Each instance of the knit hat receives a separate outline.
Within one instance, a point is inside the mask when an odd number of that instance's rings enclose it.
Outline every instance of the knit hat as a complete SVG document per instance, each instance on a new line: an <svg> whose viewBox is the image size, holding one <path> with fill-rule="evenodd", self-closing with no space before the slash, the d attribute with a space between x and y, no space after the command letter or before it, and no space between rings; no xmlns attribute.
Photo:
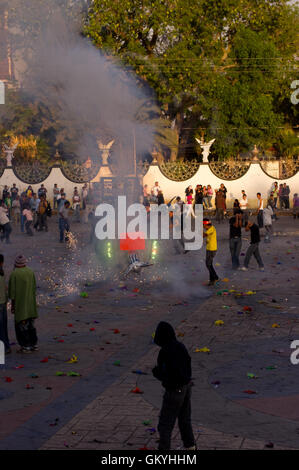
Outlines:
<svg viewBox="0 0 299 470"><path fill-rule="evenodd" d="M15 260L15 267L19 268L27 266L26 265L26 258L22 255L18 255Z"/></svg>

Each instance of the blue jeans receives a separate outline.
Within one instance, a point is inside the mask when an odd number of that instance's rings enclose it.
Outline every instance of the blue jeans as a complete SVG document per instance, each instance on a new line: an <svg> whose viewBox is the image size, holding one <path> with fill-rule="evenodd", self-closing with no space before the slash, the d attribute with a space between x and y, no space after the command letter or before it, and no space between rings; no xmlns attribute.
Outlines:
<svg viewBox="0 0 299 470"><path fill-rule="evenodd" d="M4 343L5 347L6 350L10 348L10 345L8 337L7 320L7 305L6 303L4 304L0 304L0 340Z"/></svg>
<svg viewBox="0 0 299 470"><path fill-rule="evenodd" d="M237 269L240 266L239 259L242 243L242 241L240 237L236 238L231 238L229 244L230 242L230 248L232 260L232 265L233 269Z"/></svg>
<svg viewBox="0 0 299 470"><path fill-rule="evenodd" d="M22 213L21 211L20 221L21 225L21 232L25 233L24 232L24 227L26 219L26 218Z"/></svg>

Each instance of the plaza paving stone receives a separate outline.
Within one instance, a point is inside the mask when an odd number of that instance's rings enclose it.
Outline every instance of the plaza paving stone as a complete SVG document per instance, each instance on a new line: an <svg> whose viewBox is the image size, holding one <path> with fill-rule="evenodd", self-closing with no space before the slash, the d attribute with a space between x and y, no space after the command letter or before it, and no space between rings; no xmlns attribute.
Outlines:
<svg viewBox="0 0 299 470"><path fill-rule="evenodd" d="M299 276L299 224L288 217L281 217L274 228L279 235L269 244L260 243L266 272L259 272L253 259L248 272L231 271L227 240L228 224L216 225L219 235L219 249L215 263L222 280L212 289L203 285L207 278L203 252L174 256L170 247L164 243L160 259L143 276L126 280L127 290L120 289L117 276L111 279L100 269L90 246L84 246L86 226L73 224L79 240L77 251L72 252L57 243L58 233L55 219L51 222L49 232L36 234L33 241L15 231L12 235L12 244L4 249L6 271L10 270L14 258L21 248L38 276L40 317L37 323L40 351L28 356L16 354L16 345L4 366L0 366L0 449L60 449L129 450L147 447L151 449L157 448L158 433L151 430L157 426L163 388L150 374L160 349L152 343L151 336L159 320L170 321L192 356L193 380L192 418L198 449L264 449L268 442L274 443L274 449L298 448L299 418L296 406L299 400L297 367L290 363L290 342L299 338L298 280ZM216 295L223 289L241 292L254 291L254 295L237 297L233 291L227 295ZM173 449L182 446L177 426L172 439ZM55 376L57 371L81 373L80 377ZM14 341L13 323L10 316L9 337ZM66 362L74 353L79 361L73 365ZM212 351L208 354L194 351L205 346ZM140 396L130 392L137 386L144 392ZM84 289L90 296L83 300L78 294ZM143 370L148 375L135 375L132 370ZM247 304L253 308L248 314L242 310ZM243 254L249 242L244 239L242 250ZM14 382L5 383L5 376L10 376ZM214 322L220 319L225 323L217 327ZM247 373L254 373L258 378L248 378ZM89 279L93 286L83 286ZM39 378L30 378L31 373L36 373ZM48 363L39 362L47 356ZM256 391L251 396L245 390ZM34 388L26 390L27 383ZM134 294L136 286L141 290ZM276 322L280 328L272 327Z"/></svg>

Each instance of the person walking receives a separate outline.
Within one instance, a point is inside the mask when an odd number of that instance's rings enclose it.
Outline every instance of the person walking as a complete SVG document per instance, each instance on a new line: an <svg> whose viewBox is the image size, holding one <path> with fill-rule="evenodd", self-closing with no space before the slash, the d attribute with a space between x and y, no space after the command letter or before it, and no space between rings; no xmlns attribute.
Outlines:
<svg viewBox="0 0 299 470"><path fill-rule="evenodd" d="M53 189L53 208L54 210L57 209L58 205L58 201L57 199L60 194L60 189L58 187L56 183L55 182Z"/></svg>
<svg viewBox="0 0 299 470"><path fill-rule="evenodd" d="M272 222L273 212L272 208L270 204L268 204L265 208L263 212L263 221L266 232L265 239L264 238L265 243L270 243L271 241L271 236L273 232L272 227Z"/></svg>
<svg viewBox="0 0 299 470"><path fill-rule="evenodd" d="M251 242L249 247L248 248L245 256L244 265L241 269L244 271L247 271L251 257L254 255L261 271L264 271L264 265L260 255L259 249L260 237L260 231L258 225L249 221L245 229L246 231L250 231L251 233Z"/></svg>
<svg viewBox="0 0 299 470"><path fill-rule="evenodd" d="M10 244L10 235L12 230L10 222L10 220L7 213L7 209L4 202L3 201L0 207L0 224L2 228L3 232L3 233L0 238L3 242L5 238L7 244Z"/></svg>
<svg viewBox="0 0 299 470"><path fill-rule="evenodd" d="M191 380L192 373L191 366L191 358L185 346L176 339L175 331L169 323L163 321L158 324L154 337L154 341L161 349L158 356L157 364L152 370L154 377L161 381L165 391L162 406L160 413L158 427L159 435L160 436L158 450L163 451L169 451L171 448L171 435L177 419L180 432L183 443L186 450L196 450L194 436L191 421L191 389L192 385Z"/></svg>
<svg viewBox="0 0 299 470"><path fill-rule="evenodd" d="M8 338L7 317L7 299L8 301L5 276L3 268L4 262L4 256L0 253L0 339L4 344L6 354L11 353L10 343Z"/></svg>
<svg viewBox="0 0 299 470"><path fill-rule="evenodd" d="M26 220L25 225L25 227L27 235L32 236L33 236L33 232L32 231L31 226L33 222L33 215L31 210L29 204L24 208L23 212L23 216L24 214Z"/></svg>
<svg viewBox="0 0 299 470"><path fill-rule="evenodd" d="M202 236L207 239L206 244L206 266L209 272L210 277L208 286L213 286L219 278L213 266L213 260L216 255L217 251L217 235L216 228L212 224L210 220L206 218L203 219L203 224L205 231Z"/></svg>
<svg viewBox="0 0 299 470"><path fill-rule="evenodd" d="M73 196L73 208L75 216L75 222L80 222L80 202L81 200L77 189L75 188Z"/></svg>
<svg viewBox="0 0 299 470"><path fill-rule="evenodd" d="M47 214L48 202L47 202L45 194L40 195L40 202L37 211L37 221L38 231L42 231L44 227L46 232L48 231L47 218Z"/></svg>
<svg viewBox="0 0 299 470"><path fill-rule="evenodd" d="M38 350L37 343L38 340L34 323L36 318L38 318L36 298L36 281L34 273L31 269L26 266L26 258L22 255L18 255L15 260L14 269L9 278L8 296L11 301L11 311L14 316L16 336L18 342L21 348L18 352L29 353Z"/></svg>
<svg viewBox="0 0 299 470"><path fill-rule="evenodd" d="M12 214L12 220L14 224L16 224L20 223L20 198L18 193L12 201L12 210L11 208Z"/></svg>
<svg viewBox="0 0 299 470"><path fill-rule="evenodd" d="M241 209L243 213L242 218L242 226L246 226L248 221L248 200L247 196L244 191L241 198L239 201L240 209Z"/></svg>
<svg viewBox="0 0 299 470"><path fill-rule="evenodd" d="M242 222L242 212L239 208L233 217L229 219L230 228L229 239L229 243L232 261L232 269L235 270L239 268L240 266L239 258L242 244L241 232Z"/></svg>
<svg viewBox="0 0 299 470"><path fill-rule="evenodd" d="M63 243L65 240L65 231L68 232L70 231L70 226L68 218L69 211L70 205L69 201L64 200L64 203L60 205L59 212L59 219L60 243Z"/></svg>
<svg viewBox="0 0 299 470"><path fill-rule="evenodd" d="M212 204L213 190L210 184L209 186L208 184L207 189L207 195L208 209L212 209Z"/></svg>
<svg viewBox="0 0 299 470"><path fill-rule="evenodd" d="M259 228L262 228L263 226L263 215L264 203L262 198L261 193L257 193L258 204L257 215L257 221Z"/></svg>
<svg viewBox="0 0 299 470"><path fill-rule="evenodd" d="M219 224L220 223L224 220L224 213L226 206L224 195L224 193L219 189L220 190L215 190L215 198L216 216L216 220Z"/></svg>

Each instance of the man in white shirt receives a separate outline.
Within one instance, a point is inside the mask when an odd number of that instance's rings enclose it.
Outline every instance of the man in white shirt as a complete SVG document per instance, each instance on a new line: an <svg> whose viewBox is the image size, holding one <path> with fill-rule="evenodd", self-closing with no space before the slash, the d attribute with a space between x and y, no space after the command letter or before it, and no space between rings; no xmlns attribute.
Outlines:
<svg viewBox="0 0 299 470"><path fill-rule="evenodd" d="M161 189L158 182L156 180L154 187L152 189L153 196L157 198L158 197L158 193Z"/></svg>
<svg viewBox="0 0 299 470"><path fill-rule="evenodd" d="M258 223L259 228L262 228L263 226L263 200L261 194L262 193L257 193L258 205L257 221Z"/></svg>
<svg viewBox="0 0 299 470"><path fill-rule="evenodd" d="M248 221L248 201L247 196L242 190L242 194L243 193L241 198L239 201L240 208L243 212L242 222L242 226L246 226Z"/></svg>

